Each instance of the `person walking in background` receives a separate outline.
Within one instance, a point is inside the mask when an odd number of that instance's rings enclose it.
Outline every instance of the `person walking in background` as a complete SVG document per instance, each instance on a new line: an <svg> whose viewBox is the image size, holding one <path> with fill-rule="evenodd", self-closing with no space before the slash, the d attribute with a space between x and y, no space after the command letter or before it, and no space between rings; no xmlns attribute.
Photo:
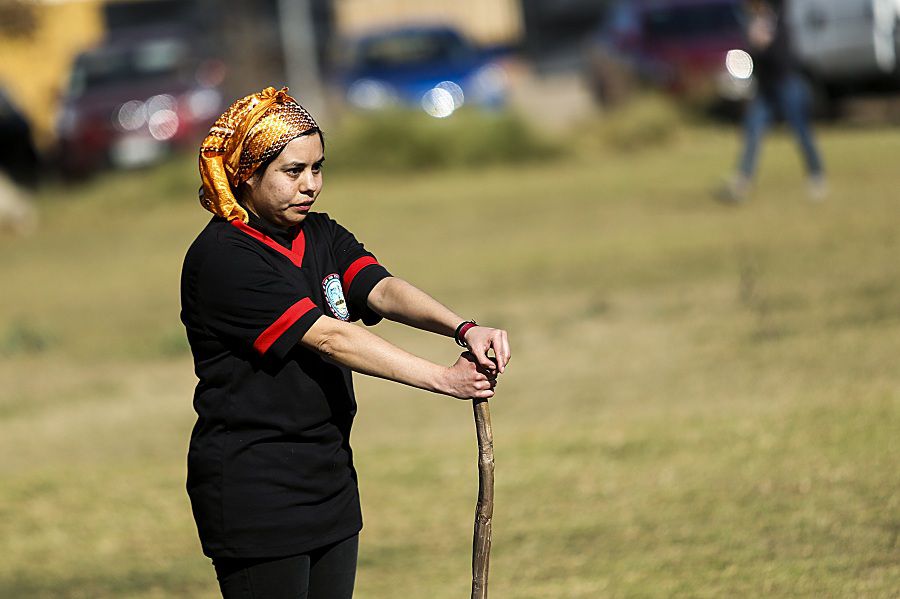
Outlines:
<svg viewBox="0 0 900 599"><path fill-rule="evenodd" d="M313 117L286 92L269 88L236 101L216 122L200 148L201 204L214 215L187 252L182 273L182 315L199 380L193 402L198 416L188 451L187 488L204 553L212 559L224 599L350 599L354 588L361 510L349 436L357 407L351 374L352 370L460 399L489 398L511 355L506 331L468 322L416 287L390 274L349 231L322 212L311 210L323 186L324 138ZM372 325L384 318L452 338L467 351L446 368L408 353L349 321Z"/></svg>
<svg viewBox="0 0 900 599"><path fill-rule="evenodd" d="M814 200L823 200L827 192L823 163L815 142L810 122L810 94L793 53L784 2L779 0L747 0L745 30L750 53L753 60L757 91L747 107L743 124L744 140L738 170L722 191L721 199L731 202L744 201L749 193L756 170L762 138L776 116L781 116L794 132L806 165L810 198Z"/></svg>

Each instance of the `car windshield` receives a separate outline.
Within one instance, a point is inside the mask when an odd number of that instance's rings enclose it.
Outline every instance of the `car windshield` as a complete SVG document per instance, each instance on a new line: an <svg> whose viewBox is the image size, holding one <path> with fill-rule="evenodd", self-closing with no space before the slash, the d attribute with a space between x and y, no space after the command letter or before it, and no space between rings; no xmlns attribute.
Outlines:
<svg viewBox="0 0 900 599"><path fill-rule="evenodd" d="M87 91L121 84L136 83L149 79L164 77L175 78L182 74L186 65L187 49L182 42L175 40L157 40L123 49L102 48L81 55L74 64L69 87L69 96L78 97Z"/></svg>
<svg viewBox="0 0 900 599"><path fill-rule="evenodd" d="M417 65L436 62L454 62L464 58L471 53L471 49L461 37L450 31L440 31L436 32L410 32L368 39L360 44L357 51L357 63L366 68L392 68Z"/></svg>
<svg viewBox="0 0 900 599"><path fill-rule="evenodd" d="M653 39L676 39L683 40L721 34L731 34L740 30L739 11L736 4L724 3L704 4L660 7L647 11L644 15L644 30L647 36Z"/></svg>

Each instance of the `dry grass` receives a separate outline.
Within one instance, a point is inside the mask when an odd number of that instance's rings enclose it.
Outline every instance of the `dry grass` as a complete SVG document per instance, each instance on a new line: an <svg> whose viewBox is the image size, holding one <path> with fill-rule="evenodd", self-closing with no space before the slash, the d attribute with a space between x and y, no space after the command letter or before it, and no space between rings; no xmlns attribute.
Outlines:
<svg viewBox="0 0 900 599"><path fill-rule="evenodd" d="M795 151L786 138L769 140L757 196L740 209L718 206L708 192L732 162L735 140L720 131L688 129L656 146L622 156L601 149L562 161L411 176L332 174L320 205L355 231L393 269L469 316L510 328L516 355L493 406L497 461L497 491L490 593L500 598L697 597L894 597L900 585L900 434L900 376L895 359L900 336L900 255L894 175L900 140L893 132L832 130L822 136L832 175L832 196L821 206L806 201ZM195 204L192 157L152 172L112 176L79 189L49 191L40 203L45 227L25 241L2 240L0 447L0 597L216 597L213 572L199 551L183 485L193 377L178 323L177 283L182 252L206 218ZM357 597L467 597L476 475L474 429L468 404L360 378L361 411L354 435L366 517ZM381 324L376 331L418 353L449 364L455 354L453 343Z"/></svg>

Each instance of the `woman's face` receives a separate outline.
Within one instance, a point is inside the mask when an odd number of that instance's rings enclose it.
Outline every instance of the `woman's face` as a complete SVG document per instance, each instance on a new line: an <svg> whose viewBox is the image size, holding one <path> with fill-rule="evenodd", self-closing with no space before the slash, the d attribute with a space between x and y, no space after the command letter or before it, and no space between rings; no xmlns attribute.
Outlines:
<svg viewBox="0 0 900 599"><path fill-rule="evenodd" d="M319 134L316 133L295 138L289 142L278 156L268 166L263 172L257 171L247 181L245 201L250 209L260 217L273 224L282 227L289 227L301 223L306 217L322 188L322 166L324 159L324 149Z"/></svg>

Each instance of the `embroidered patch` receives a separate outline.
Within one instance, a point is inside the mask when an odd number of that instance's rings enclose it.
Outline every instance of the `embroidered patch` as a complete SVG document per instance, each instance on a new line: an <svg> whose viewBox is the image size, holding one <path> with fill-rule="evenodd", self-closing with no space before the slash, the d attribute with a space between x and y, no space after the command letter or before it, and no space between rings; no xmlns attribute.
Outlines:
<svg viewBox="0 0 900 599"><path fill-rule="evenodd" d="M349 309L343 291L339 275L337 274L330 274L323 280L322 284L326 301L333 314L342 321L349 321Z"/></svg>

